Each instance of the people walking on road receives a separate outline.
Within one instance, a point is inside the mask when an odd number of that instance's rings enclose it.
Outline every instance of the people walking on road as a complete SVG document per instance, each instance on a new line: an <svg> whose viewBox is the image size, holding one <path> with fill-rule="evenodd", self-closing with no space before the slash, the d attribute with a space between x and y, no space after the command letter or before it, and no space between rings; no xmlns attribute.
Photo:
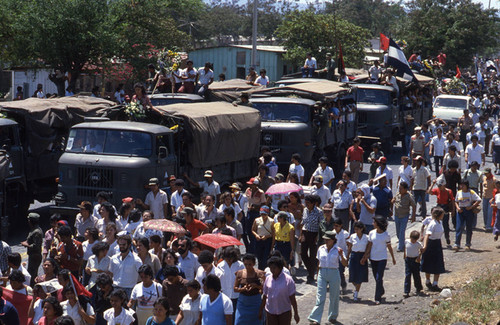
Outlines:
<svg viewBox="0 0 500 325"><path fill-rule="evenodd" d="M368 237L365 232L365 226L362 222L358 221L354 223L354 233L350 235L347 241L348 250L347 257L349 261L349 282L354 284L355 289L353 295L353 300L358 302L360 288L362 283L368 282L368 263L363 260L368 242Z"/></svg>
<svg viewBox="0 0 500 325"><path fill-rule="evenodd" d="M353 141L353 145L347 149L345 160L345 164L344 168L347 169L348 167L352 174L352 179L356 184L358 181L360 172L364 171L363 170L363 158L364 150L360 145L361 141L357 136Z"/></svg>
<svg viewBox="0 0 500 325"><path fill-rule="evenodd" d="M443 209L439 208L435 208L432 212L432 220L428 226L424 238L422 252L421 271L425 273L426 279L426 285L429 290L439 292L441 291L438 285L439 276L445 272L443 253L441 243L441 239L444 232L444 228L441 222L445 213ZM431 285L430 278L431 273L434 277Z"/></svg>
<svg viewBox="0 0 500 325"><path fill-rule="evenodd" d="M314 276L316 272L317 260L316 261L317 245L317 239L319 230L319 226L323 219L324 219L322 211L317 207L317 197L310 195L305 196L305 203L306 207L304 210L302 221L302 227L299 239L301 243L301 256L308 273L307 282L311 285L314 281Z"/></svg>
<svg viewBox="0 0 500 325"><path fill-rule="evenodd" d="M376 305L380 304L384 294L386 293L383 285L383 279L385 270L387 263L387 252L388 250L392 258L393 265L396 265L396 261L391 244L391 240L390 236L387 232L388 223L383 217L374 217L373 224L374 229L369 232L368 239L368 244L362 261L365 262L369 259L371 264L373 276L376 282L375 297L375 303Z"/></svg>
<svg viewBox="0 0 500 325"><path fill-rule="evenodd" d="M360 189L356 191L355 198L355 202L357 213L359 213L359 219L357 220L363 223L365 227L365 232L368 233L373 229L373 220L375 216L375 212L377 204L377 199L371 194L371 188L366 184L362 184Z"/></svg>
<svg viewBox="0 0 500 325"><path fill-rule="evenodd" d="M447 245L451 244L450 238L449 215L453 215L455 212L454 206L455 198L452 191L446 187L446 182L442 177L437 179L433 180L432 184L427 193L430 195L437 195L437 206L441 208L445 212L441 221ZM437 184L438 188L433 187Z"/></svg>
<svg viewBox="0 0 500 325"><path fill-rule="evenodd" d="M347 190L347 182L344 180L340 180L337 184L337 188L333 193L330 199L331 204L332 203L335 210L335 217L341 219L345 230L349 230L350 211L349 209L351 204L353 200L353 196L351 192Z"/></svg>
<svg viewBox="0 0 500 325"><path fill-rule="evenodd" d="M342 248L338 246L335 231L327 231L323 237L325 244L319 247L317 252L318 266L319 267L318 272L316 304L307 319L313 324L320 324L326 299L328 286L330 291L328 314L328 321L333 324L335 323L339 313L339 294L341 279L339 271L340 265L347 266L348 263Z"/></svg>
<svg viewBox="0 0 500 325"><path fill-rule="evenodd" d="M427 213L426 200L426 192L429 187L431 183L431 177L430 173L428 169L424 164L424 158L421 156L414 157L415 167L413 167L413 172L410 187L413 192L413 195L416 203L420 203L421 207L420 213L422 220L426 218Z"/></svg>
<svg viewBox="0 0 500 325"><path fill-rule="evenodd" d="M396 235L398 239L398 247L397 251L401 253L404 249L404 243L406 230L409 219L411 223L415 222L416 210L416 205L413 197L409 191L409 185L405 182L400 183L398 192L391 202L393 206L394 212L394 218L396 229ZM410 216L410 210L411 212L411 219Z"/></svg>
<svg viewBox="0 0 500 325"><path fill-rule="evenodd" d="M387 159L386 157L382 157L376 162L380 165L379 166L376 171L375 178L379 178L384 174L390 189L393 189L393 172L391 168L387 166Z"/></svg>
<svg viewBox="0 0 500 325"><path fill-rule="evenodd" d="M462 180L461 185L461 190L457 194L455 200L455 204L457 212L456 236L453 248L457 251L461 248L461 240L464 229L466 232L466 249L470 251L473 230L474 216L474 210L480 206L481 199L476 192L470 189L468 180Z"/></svg>
<svg viewBox="0 0 500 325"><path fill-rule="evenodd" d="M415 230L410 233L410 239L405 241L404 250L405 270L404 293L405 298L409 297L411 286L411 279L413 276L413 280L417 296L423 289L420 274L420 268L421 254L422 246L419 241L420 233Z"/></svg>
<svg viewBox="0 0 500 325"><path fill-rule="evenodd" d="M437 127L436 130L436 135L431 139L430 148L430 154L434 157L434 161L436 177L440 177L439 176L443 162L443 159L445 155L445 139L443 136L443 132L441 127Z"/></svg>

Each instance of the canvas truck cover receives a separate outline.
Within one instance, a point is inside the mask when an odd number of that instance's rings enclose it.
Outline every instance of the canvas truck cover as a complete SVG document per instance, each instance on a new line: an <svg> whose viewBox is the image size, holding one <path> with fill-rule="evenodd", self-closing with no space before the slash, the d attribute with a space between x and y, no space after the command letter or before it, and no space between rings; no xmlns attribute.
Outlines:
<svg viewBox="0 0 500 325"><path fill-rule="evenodd" d="M84 96L72 96L67 97L48 99L31 98L24 100L7 102L3 102L0 106L0 110L19 123L23 133L26 135L26 140L31 156L38 156L52 144L61 133L66 134L73 125L83 122L85 117L95 117L105 115L111 108L117 106L114 102L99 98Z"/></svg>
<svg viewBox="0 0 500 325"><path fill-rule="evenodd" d="M189 144L187 148L189 161L194 168L202 168L230 162L257 158L259 154L260 136L260 115L257 110L249 107L241 106L236 107L226 102L209 102L205 103L174 104L165 106L156 106L161 112L183 119L183 127L186 133L186 138Z"/></svg>
<svg viewBox="0 0 500 325"><path fill-rule="evenodd" d="M316 82L308 82L295 84L282 87L277 87L258 90L253 92L254 95L287 96L296 96L310 99L318 101L325 101L332 100L338 97L349 93L351 90L346 84L327 80L323 80Z"/></svg>
<svg viewBox="0 0 500 325"><path fill-rule="evenodd" d="M263 89L263 86L255 86L247 83L247 81L243 79L233 79L221 82L216 82L212 83L209 87L209 99L212 101L222 101L231 102L239 98L242 92L246 92L251 93L256 90Z"/></svg>

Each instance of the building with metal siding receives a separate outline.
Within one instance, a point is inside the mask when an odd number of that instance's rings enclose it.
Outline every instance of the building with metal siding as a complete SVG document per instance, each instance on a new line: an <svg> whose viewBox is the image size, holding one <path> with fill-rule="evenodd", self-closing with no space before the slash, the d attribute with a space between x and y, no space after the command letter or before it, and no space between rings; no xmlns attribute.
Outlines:
<svg viewBox="0 0 500 325"><path fill-rule="evenodd" d="M198 49L189 53L189 59L193 61L196 68L203 67L206 61L213 63L215 78L217 80L219 74L224 73L227 80L237 78L245 78L251 65L251 61L252 45L231 45L227 46ZM277 46L257 45L257 51L256 70L258 71L263 68L267 70L267 75L271 81L278 81L283 75L288 73L288 68L283 59L283 55L286 51L283 47Z"/></svg>

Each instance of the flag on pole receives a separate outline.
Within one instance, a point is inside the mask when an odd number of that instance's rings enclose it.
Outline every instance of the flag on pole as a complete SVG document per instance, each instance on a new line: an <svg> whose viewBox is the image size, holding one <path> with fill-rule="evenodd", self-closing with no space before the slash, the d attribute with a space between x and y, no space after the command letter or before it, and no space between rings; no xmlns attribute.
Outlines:
<svg viewBox="0 0 500 325"><path fill-rule="evenodd" d="M456 76L454 76L458 79L461 78L461 72L457 64L456 66Z"/></svg>
<svg viewBox="0 0 500 325"><path fill-rule="evenodd" d="M85 287L78 281L74 275L71 275L70 280L74 292L77 297L81 295L91 298L92 297L92 293L85 289Z"/></svg>
<svg viewBox="0 0 500 325"><path fill-rule="evenodd" d="M400 48L394 41L393 39L389 39L389 46L388 53L387 64L397 69L396 75L405 79L412 82L418 82L410 67L406 58L403 52Z"/></svg>
<svg viewBox="0 0 500 325"><path fill-rule="evenodd" d="M384 35L385 34L380 33L380 49L384 51L387 51L389 47L389 38Z"/></svg>
<svg viewBox="0 0 500 325"><path fill-rule="evenodd" d="M342 50L341 43L339 43L339 65L338 70L339 74L345 74L345 66L343 56Z"/></svg>

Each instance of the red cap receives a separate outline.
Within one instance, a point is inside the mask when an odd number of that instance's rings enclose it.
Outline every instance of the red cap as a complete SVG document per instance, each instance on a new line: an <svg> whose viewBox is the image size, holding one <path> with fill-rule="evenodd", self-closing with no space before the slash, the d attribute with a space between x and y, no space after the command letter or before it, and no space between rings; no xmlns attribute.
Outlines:
<svg viewBox="0 0 500 325"><path fill-rule="evenodd" d="M375 162L380 163L387 163L387 161L386 157L381 157Z"/></svg>
<svg viewBox="0 0 500 325"><path fill-rule="evenodd" d="M127 198L123 198L122 201L124 203L130 203L134 200L133 199L132 197L125 197Z"/></svg>

